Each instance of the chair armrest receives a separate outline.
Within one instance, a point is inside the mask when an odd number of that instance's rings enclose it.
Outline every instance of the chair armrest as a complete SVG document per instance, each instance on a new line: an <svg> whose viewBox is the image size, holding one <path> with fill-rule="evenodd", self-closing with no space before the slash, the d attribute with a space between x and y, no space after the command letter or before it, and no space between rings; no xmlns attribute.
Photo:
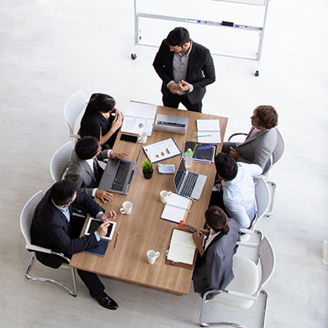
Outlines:
<svg viewBox="0 0 328 328"><path fill-rule="evenodd" d="M238 132L240 133L235 133L229 136L228 141L230 141L233 137L241 135L247 136L247 133L246 133Z"/></svg>
<svg viewBox="0 0 328 328"><path fill-rule="evenodd" d="M70 263L70 259L67 257L62 253L56 252L46 248L30 244L26 244L26 249L30 250L28 251L40 252L49 254L56 255L64 259L69 263Z"/></svg>

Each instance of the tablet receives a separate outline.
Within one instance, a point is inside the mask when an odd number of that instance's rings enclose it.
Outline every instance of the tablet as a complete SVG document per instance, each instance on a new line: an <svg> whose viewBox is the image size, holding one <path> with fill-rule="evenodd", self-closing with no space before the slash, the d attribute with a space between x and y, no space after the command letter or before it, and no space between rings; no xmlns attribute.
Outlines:
<svg viewBox="0 0 328 328"><path fill-rule="evenodd" d="M90 217L88 221L87 226L85 231L85 235L89 235L97 230L99 226L103 223L103 221L99 219L97 219ZM108 226L108 230L106 236L102 237L102 239L111 240L113 236L115 228L117 223L112 221L110 221L110 225Z"/></svg>

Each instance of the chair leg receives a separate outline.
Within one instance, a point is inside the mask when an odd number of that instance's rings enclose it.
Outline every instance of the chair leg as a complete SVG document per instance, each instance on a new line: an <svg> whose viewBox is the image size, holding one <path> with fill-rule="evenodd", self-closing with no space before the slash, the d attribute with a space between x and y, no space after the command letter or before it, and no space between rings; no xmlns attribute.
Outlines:
<svg viewBox="0 0 328 328"><path fill-rule="evenodd" d="M265 299L263 314L262 323L262 328L266 327L265 326L266 320L266 312L268 300L268 295L266 291L265 290L261 290L260 293L264 295Z"/></svg>
<svg viewBox="0 0 328 328"><path fill-rule="evenodd" d="M266 214L267 217L271 216L273 212L273 208L274 202L275 197L276 183L275 183L271 181L266 181L267 184L269 188L270 192L270 205L267 213Z"/></svg>
<svg viewBox="0 0 328 328"><path fill-rule="evenodd" d="M203 299L202 297L202 302L201 306L200 317L199 321L200 327L219 326L229 326L237 328L247 328L247 327L236 323L224 322L205 322L203 318L204 316L205 304L209 301L205 301L204 297Z"/></svg>
<svg viewBox="0 0 328 328"><path fill-rule="evenodd" d="M75 268L71 268L73 284L73 289L71 289L58 282L55 280L46 278L38 277L32 277L29 273L34 263L35 259L35 255L32 255L28 266L25 274L25 278L29 280L36 281L48 282L54 284L59 287L63 289L68 293L73 296L76 297L77 293L77 288L76 277Z"/></svg>

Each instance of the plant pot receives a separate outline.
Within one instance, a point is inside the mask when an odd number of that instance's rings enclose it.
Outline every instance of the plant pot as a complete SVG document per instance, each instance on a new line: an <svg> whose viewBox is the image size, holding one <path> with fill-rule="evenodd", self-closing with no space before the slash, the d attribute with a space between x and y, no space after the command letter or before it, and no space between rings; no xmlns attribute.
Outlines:
<svg viewBox="0 0 328 328"><path fill-rule="evenodd" d="M145 178L146 179L150 179L152 176L153 172L144 172L143 170L143 174Z"/></svg>

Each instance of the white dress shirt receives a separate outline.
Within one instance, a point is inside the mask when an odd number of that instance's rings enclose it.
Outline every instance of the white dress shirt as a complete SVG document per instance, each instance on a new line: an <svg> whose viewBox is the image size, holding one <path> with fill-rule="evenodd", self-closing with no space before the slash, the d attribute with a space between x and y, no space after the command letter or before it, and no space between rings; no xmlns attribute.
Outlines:
<svg viewBox="0 0 328 328"><path fill-rule="evenodd" d="M255 201L255 188L253 179L262 173L262 168L255 164L250 164L238 162L238 171L236 176L233 180L227 181L222 181L223 195L223 201L227 211L228 216L236 220L242 228L248 228L255 215L256 208Z"/></svg>

